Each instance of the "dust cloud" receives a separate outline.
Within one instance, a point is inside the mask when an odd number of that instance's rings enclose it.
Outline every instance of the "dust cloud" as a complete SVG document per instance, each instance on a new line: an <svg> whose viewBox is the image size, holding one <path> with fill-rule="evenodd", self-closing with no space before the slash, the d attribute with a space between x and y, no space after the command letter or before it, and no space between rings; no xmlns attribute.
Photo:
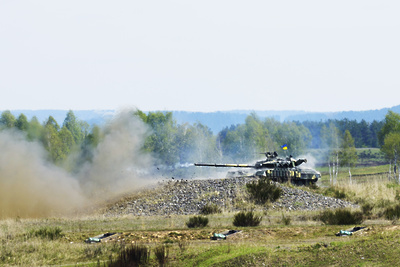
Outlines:
<svg viewBox="0 0 400 267"><path fill-rule="evenodd" d="M120 113L103 128L103 137L97 147L92 152L93 156L91 162L84 164L82 168L72 175L63 169L48 162L46 152L40 143L27 141L24 135L20 132L5 130L0 132L0 218L33 217L40 217L66 215L91 205L100 199L105 199L145 185L150 180L142 175L152 162L151 156L140 151L144 141L147 129L143 122L129 112L125 111ZM150 179L153 183L155 179Z"/></svg>
<svg viewBox="0 0 400 267"><path fill-rule="evenodd" d="M12 131L1 131L0 136L0 217L40 217L61 212L68 211L72 208L77 207L82 203L87 202L81 191L78 181L61 169L49 164L46 160L46 154L40 144L26 141L24 136L20 133Z"/></svg>
<svg viewBox="0 0 400 267"><path fill-rule="evenodd" d="M140 120L127 111L124 111L119 114L105 126L104 133L102 140L93 153L94 153L93 159L90 163L86 164L78 174L78 177L81 182L82 188L89 194L94 197L104 193L111 195L119 194L124 191L129 190L135 187L141 186L151 182L145 174L151 167L153 161L150 155L141 151L148 130L146 125Z"/></svg>

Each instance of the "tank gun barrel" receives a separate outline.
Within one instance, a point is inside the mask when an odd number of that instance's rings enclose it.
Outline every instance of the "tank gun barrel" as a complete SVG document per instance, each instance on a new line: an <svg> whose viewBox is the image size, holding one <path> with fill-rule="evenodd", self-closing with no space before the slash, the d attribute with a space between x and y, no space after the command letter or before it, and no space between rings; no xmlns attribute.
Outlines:
<svg viewBox="0 0 400 267"><path fill-rule="evenodd" d="M255 165L243 164L224 164L206 163L196 163L193 165L198 166L216 167L230 167L247 168L256 168L256 166Z"/></svg>

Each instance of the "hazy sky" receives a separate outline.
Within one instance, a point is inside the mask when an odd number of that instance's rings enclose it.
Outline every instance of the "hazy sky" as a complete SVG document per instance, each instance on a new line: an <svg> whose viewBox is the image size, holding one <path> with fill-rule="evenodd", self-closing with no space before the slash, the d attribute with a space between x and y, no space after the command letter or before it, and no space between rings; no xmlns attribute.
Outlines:
<svg viewBox="0 0 400 267"><path fill-rule="evenodd" d="M150 1L108 1L0 0L0 109L117 109L128 106L145 110L169 110L212 111L233 109L331 111L378 109L400 105L400 1L337 0L333 1L266 1L203 0L199 1Z"/></svg>

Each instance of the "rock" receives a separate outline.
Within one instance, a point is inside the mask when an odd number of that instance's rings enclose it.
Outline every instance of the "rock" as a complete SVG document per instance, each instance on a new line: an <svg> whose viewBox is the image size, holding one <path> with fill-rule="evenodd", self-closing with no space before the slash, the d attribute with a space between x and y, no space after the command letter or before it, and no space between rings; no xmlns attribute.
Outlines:
<svg viewBox="0 0 400 267"><path fill-rule="evenodd" d="M245 190L245 184L255 179L253 178L242 178L230 179L226 179L190 180L182 182L170 182L160 183L154 192L150 190L145 197L139 198L125 203L121 203L111 206L105 213L106 216L119 216L129 214L140 216L162 215L167 216L172 214L185 215L199 214L200 210L206 205L210 203L216 204L221 208L226 210L235 211L234 204L237 195ZM270 206L271 209L298 210L319 210L328 208L351 207L357 207L357 205L338 199L312 193L301 189L301 187L288 187L283 184L277 184L282 188L283 192L281 198Z"/></svg>

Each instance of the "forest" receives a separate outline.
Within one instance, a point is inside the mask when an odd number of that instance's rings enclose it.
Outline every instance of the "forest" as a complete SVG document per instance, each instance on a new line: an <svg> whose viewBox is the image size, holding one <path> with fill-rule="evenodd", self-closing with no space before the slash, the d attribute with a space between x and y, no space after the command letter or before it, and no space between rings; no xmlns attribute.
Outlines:
<svg viewBox="0 0 400 267"><path fill-rule="evenodd" d="M150 112L146 113L139 110L128 111L130 118L140 125L145 132L140 144L140 152L152 155L154 166L164 166L172 169L192 162L247 162L257 159L262 154L268 151L282 151L281 145L287 145L287 152L296 157L314 149L326 150L325 162L336 161L342 166L353 166L357 157L355 148L380 148L387 160L396 162L400 144L400 114L390 111L386 115L384 120L369 123L364 120L359 121L343 119L339 120L292 122L280 122L271 118L261 119L254 113L248 116L243 124L232 125L215 134L207 126L200 123L190 123L177 124L171 112ZM38 142L47 152L48 160L71 171L92 160L93 152L109 130L105 125L90 125L76 117L74 112L70 109L61 125L51 116L43 122L39 122L37 118L33 117L29 120L22 112L17 118L9 111L2 112L0 119L0 131L11 131L21 135L30 142Z"/></svg>

